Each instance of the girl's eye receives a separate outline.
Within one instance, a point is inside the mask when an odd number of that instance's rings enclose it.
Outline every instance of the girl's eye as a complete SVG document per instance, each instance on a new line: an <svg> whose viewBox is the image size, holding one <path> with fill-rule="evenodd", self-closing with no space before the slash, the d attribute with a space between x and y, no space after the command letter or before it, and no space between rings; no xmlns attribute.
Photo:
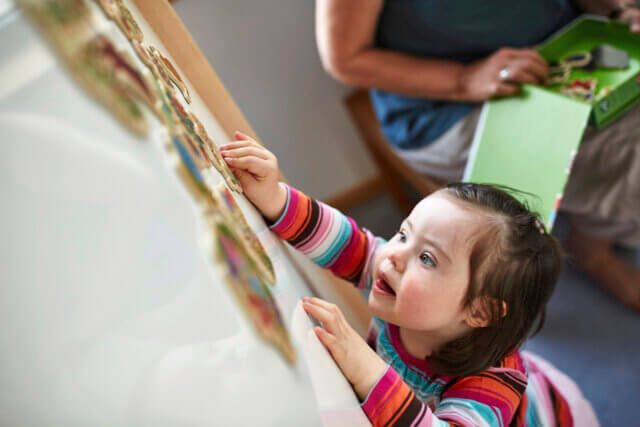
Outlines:
<svg viewBox="0 0 640 427"><path fill-rule="evenodd" d="M400 241L401 242L405 242L406 240L406 234L403 230L399 230L397 234Z"/></svg>
<svg viewBox="0 0 640 427"><path fill-rule="evenodd" d="M420 260L422 263L424 265L432 267L435 267L435 262L431 256L427 252L423 252L420 256Z"/></svg>

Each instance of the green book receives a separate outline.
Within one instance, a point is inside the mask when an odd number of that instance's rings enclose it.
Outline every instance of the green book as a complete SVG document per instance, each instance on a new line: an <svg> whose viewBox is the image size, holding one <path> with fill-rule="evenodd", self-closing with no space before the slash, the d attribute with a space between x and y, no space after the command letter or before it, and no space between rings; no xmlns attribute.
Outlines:
<svg viewBox="0 0 640 427"><path fill-rule="evenodd" d="M591 112L591 105L530 85L523 85L520 96L505 98L485 103L479 119L464 176L464 181L492 184L499 184L530 193L535 196L515 195L526 202L530 208L540 214L548 230L552 228L573 161Z"/></svg>

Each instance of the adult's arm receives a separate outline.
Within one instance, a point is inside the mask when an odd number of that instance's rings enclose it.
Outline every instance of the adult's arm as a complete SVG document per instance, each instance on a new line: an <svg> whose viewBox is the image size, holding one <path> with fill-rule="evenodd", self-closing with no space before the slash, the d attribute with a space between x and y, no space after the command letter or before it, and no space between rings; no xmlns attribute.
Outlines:
<svg viewBox="0 0 640 427"><path fill-rule="evenodd" d="M588 13L600 15L608 15L615 10L626 4L633 4L635 0L574 0L575 4L583 11Z"/></svg>
<svg viewBox="0 0 640 427"><path fill-rule="evenodd" d="M374 47L374 42L378 19L384 4L384 0L316 0L316 39L322 63L328 73L338 80L349 85L364 88L374 88L416 97L460 101L482 101L497 95L510 95L517 92L519 83L537 83L545 79L548 73L545 61L534 50L503 48L484 60L468 65L453 61L414 56ZM510 70L508 82L501 80L498 73L506 66Z"/></svg>
<svg viewBox="0 0 640 427"><path fill-rule="evenodd" d="M613 12L616 16L614 17L619 20L630 24L630 31L633 33L640 33L640 8L635 0L574 0L577 5L584 11L590 13L599 15L610 16Z"/></svg>

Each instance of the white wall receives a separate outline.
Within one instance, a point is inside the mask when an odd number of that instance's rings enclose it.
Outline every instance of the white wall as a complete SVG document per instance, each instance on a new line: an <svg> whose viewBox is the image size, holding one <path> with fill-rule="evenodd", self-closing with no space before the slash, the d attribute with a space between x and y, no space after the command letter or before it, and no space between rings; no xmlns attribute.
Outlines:
<svg viewBox="0 0 640 427"><path fill-rule="evenodd" d="M314 2L302 0L179 0L174 5L176 11L223 82L263 142L278 156L283 172L290 182L314 197L324 199L336 194L376 174L374 164L363 147L344 109L342 100L350 89L335 82L323 71L317 52L314 34Z"/></svg>

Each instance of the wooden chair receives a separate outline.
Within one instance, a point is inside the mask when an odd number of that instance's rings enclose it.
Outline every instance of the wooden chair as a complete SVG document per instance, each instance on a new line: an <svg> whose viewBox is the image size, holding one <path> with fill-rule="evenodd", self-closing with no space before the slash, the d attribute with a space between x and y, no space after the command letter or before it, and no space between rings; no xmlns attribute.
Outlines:
<svg viewBox="0 0 640 427"><path fill-rule="evenodd" d="M405 181L409 183L423 195L426 196L441 187L443 183L436 179L418 172L414 169L395 153L383 134L377 121L368 92L363 90L358 90L345 98L345 104L354 123L368 150L377 164L381 178L400 210L407 213L413 208L414 204L404 185Z"/></svg>

